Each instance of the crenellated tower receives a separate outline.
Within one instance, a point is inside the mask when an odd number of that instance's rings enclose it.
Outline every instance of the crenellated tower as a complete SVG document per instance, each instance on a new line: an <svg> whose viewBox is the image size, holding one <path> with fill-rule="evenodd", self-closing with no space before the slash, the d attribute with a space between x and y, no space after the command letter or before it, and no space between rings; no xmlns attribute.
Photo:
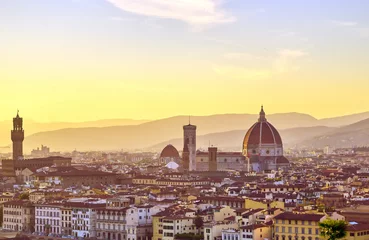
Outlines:
<svg viewBox="0 0 369 240"><path fill-rule="evenodd" d="M18 160L22 158L23 158L23 145L24 135L23 124L23 120L20 116L19 118L19 112L18 110L17 115L14 119L13 117L13 130L11 130L11 137L13 144L13 160Z"/></svg>

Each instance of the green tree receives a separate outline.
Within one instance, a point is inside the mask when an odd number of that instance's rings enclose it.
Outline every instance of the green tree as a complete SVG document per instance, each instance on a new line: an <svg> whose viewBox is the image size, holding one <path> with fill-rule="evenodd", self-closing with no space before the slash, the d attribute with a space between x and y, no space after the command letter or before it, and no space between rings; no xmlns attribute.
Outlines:
<svg viewBox="0 0 369 240"><path fill-rule="evenodd" d="M198 234L200 234L200 230L203 226L204 225L203 218L199 216L197 216L194 221L194 223L198 231Z"/></svg>
<svg viewBox="0 0 369 240"><path fill-rule="evenodd" d="M0 209L0 227L2 227L3 223L3 207L1 204Z"/></svg>
<svg viewBox="0 0 369 240"><path fill-rule="evenodd" d="M326 238L329 240L336 240L344 238L346 236L347 222L343 220L337 220L327 219L319 223L319 225L321 232L321 236Z"/></svg>
<svg viewBox="0 0 369 240"><path fill-rule="evenodd" d="M50 235L49 234L51 230L51 225L47 224L46 223L44 227L46 235Z"/></svg>
<svg viewBox="0 0 369 240"><path fill-rule="evenodd" d="M24 200L29 200L29 193L27 192L25 192L19 195L19 199Z"/></svg>

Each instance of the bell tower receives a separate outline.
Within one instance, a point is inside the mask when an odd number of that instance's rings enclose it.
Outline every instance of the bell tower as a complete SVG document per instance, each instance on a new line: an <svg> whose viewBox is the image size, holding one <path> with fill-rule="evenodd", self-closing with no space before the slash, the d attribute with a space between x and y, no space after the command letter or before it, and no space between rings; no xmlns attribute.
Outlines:
<svg viewBox="0 0 369 240"><path fill-rule="evenodd" d="M184 140L183 157L182 155L184 165L184 169L188 170L189 171L196 171L196 131L197 127L195 125L191 125L190 120L188 125L183 126L184 134Z"/></svg>
<svg viewBox="0 0 369 240"><path fill-rule="evenodd" d="M13 130L11 130L11 139L13 143L13 160L20 160L23 156L23 144L24 136L23 123L23 119L19 117L19 112L18 110L17 115L14 119L13 117Z"/></svg>

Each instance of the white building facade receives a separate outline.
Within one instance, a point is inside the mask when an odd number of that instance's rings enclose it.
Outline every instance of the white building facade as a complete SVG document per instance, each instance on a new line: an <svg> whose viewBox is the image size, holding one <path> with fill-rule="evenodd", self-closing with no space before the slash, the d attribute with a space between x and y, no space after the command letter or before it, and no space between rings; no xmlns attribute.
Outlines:
<svg viewBox="0 0 369 240"><path fill-rule="evenodd" d="M62 216L61 211L62 205L52 204L37 204L35 207L35 230L36 232L45 233L50 234L48 233L61 234L62 232L62 222L61 218Z"/></svg>

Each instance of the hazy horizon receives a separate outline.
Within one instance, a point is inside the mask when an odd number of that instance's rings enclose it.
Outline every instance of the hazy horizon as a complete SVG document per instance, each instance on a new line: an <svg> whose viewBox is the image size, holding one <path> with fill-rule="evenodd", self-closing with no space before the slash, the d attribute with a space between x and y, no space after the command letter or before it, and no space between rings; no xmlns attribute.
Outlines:
<svg viewBox="0 0 369 240"><path fill-rule="evenodd" d="M44 124L51 123L72 123L95 122L108 121L123 120L127 120L147 122L155 121L165 119L179 117L209 117L219 115L256 115L256 118L259 113L260 112L254 113L245 112L243 113L219 113L204 115L188 115L182 114L170 116L166 116L161 118L153 119L137 118L129 118L131 117L123 118L114 118L92 119L82 119L78 121L38 121L34 119L30 118L25 118L21 112L19 112L20 117L22 117L25 125L27 121L32 122ZM321 120L333 118L337 118L368 113L369 111L360 112L356 112L342 115L331 116L320 118L308 113L302 112L290 111L292 112L278 112L270 113L266 112L267 115L282 114L305 114L310 116L318 120ZM16 115L15 113L14 115L7 119L0 119L1 122L12 121L13 117L17 116Z"/></svg>

